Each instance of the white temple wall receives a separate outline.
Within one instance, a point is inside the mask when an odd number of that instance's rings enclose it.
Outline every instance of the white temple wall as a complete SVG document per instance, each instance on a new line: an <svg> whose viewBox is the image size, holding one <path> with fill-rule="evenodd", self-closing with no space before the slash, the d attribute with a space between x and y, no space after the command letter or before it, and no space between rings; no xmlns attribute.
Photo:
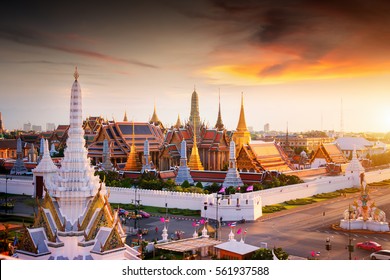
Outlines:
<svg viewBox="0 0 390 280"><path fill-rule="evenodd" d="M218 217L222 217L224 221L245 219L248 220L254 220L258 218L262 215L262 206L274 204L283 202L287 200L308 197L316 194L330 192L340 189L352 187L353 183L351 175L342 175L340 176L326 176L320 177L312 181L294 185L241 194L232 195L230 199L222 199L218 208ZM110 193L109 201L115 208L115 203L133 203L135 198L135 191L137 194L136 200L141 200L140 204L161 207L165 207L165 202L169 208L176 208L196 210L202 210L202 216L214 219L216 218L216 202L215 195L196 194L164 191L133 189L107 187ZM14 177L13 180L8 180L8 186L7 191L11 194L18 194L33 195L34 189L32 178L19 179ZM365 177L367 183L382 181L390 178L390 169L366 172ZM5 192L5 179L0 178L0 192ZM207 204L207 211L203 211L205 201ZM237 206L237 199L239 199L239 206Z"/></svg>
<svg viewBox="0 0 390 280"><path fill-rule="evenodd" d="M8 180L6 189L6 181L4 177L0 177L0 192L4 192L5 193L7 188L7 193L12 194L26 195L30 195L32 196L34 192L33 178L25 177L27 179L19 179L18 177L12 176L12 180Z"/></svg>

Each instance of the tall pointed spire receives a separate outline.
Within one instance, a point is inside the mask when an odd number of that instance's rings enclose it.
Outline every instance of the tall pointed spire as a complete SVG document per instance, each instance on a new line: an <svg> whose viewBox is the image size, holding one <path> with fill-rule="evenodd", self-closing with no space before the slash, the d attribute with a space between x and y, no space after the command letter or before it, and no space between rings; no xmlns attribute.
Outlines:
<svg viewBox="0 0 390 280"><path fill-rule="evenodd" d="M125 110L124 119L123 117L123 122L128 122L127 112Z"/></svg>
<svg viewBox="0 0 390 280"><path fill-rule="evenodd" d="M178 114L177 122L176 123L174 127L178 129L181 127L182 127L181 121L180 118L180 114Z"/></svg>
<svg viewBox="0 0 390 280"><path fill-rule="evenodd" d="M222 185L223 187L227 188L231 186L236 187L236 188L244 185L240 177L240 175L238 171L237 172L236 161L235 145L234 141L230 141L229 156L229 168L227 172L226 176Z"/></svg>
<svg viewBox="0 0 390 280"><path fill-rule="evenodd" d="M246 124L244 108L244 104L243 93L241 95L241 106L239 120L236 131L248 131Z"/></svg>
<svg viewBox="0 0 390 280"><path fill-rule="evenodd" d="M201 162L197 145L196 128L196 121L195 123L193 135L193 147L191 153L190 159L189 160L188 167L192 170L204 170L204 168Z"/></svg>
<svg viewBox="0 0 390 280"><path fill-rule="evenodd" d="M144 157L143 163L141 171L141 173L145 173L143 172L151 170L153 169L150 163L150 157L149 146L149 142L147 138L144 143L144 153L143 157Z"/></svg>
<svg viewBox="0 0 390 280"><path fill-rule="evenodd" d="M221 112L220 94L220 91L219 93L219 105L218 116L217 121L215 127L215 128L219 130L223 130L224 129L224 125L222 121Z"/></svg>
<svg viewBox="0 0 390 280"><path fill-rule="evenodd" d="M151 124L152 123L158 124L156 123L161 123L157 115L156 110L156 103L154 103L154 109L153 114L150 120Z"/></svg>
<svg viewBox="0 0 390 280"><path fill-rule="evenodd" d="M243 93L241 95L241 106L239 119L236 131L233 134L233 138L232 138L236 145L236 151L239 152L239 151L243 145L245 145L249 144L251 140L251 136L250 133L247 128L245 118L244 108L244 104Z"/></svg>
<svg viewBox="0 0 390 280"><path fill-rule="evenodd" d="M130 153L128 154L127 161L123 170L128 171L140 171L142 167L142 166L137 153L135 143L135 130L134 121L133 119L132 132L132 144L130 149Z"/></svg>
<svg viewBox="0 0 390 280"><path fill-rule="evenodd" d="M189 120L190 125L193 127L195 132L196 132L197 136L199 136L200 123L199 106L199 101L198 94L195 89L195 85L194 87L194 90L192 94L191 101L191 110ZM196 127L197 129L194 128Z"/></svg>
<svg viewBox="0 0 390 280"><path fill-rule="evenodd" d="M55 177L52 183L47 186L50 193L56 200L61 208L63 215L70 223L75 224L84 211L88 202L97 192L101 185L97 176L94 176L94 170L91 165L90 160L87 156L88 151L85 147L82 113L82 94L80 85L78 81L79 74L76 66L74 76L75 80L71 88L70 109L70 126L68 132L68 138L66 142L66 148L64 152L64 157L61 163L61 167L58 173L58 177ZM105 186L103 183L102 191L105 193Z"/></svg>

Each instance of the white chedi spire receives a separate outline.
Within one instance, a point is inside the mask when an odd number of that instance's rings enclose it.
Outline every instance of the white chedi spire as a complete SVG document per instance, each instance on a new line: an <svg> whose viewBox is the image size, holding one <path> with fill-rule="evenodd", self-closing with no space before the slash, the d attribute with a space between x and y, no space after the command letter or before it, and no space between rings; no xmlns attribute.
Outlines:
<svg viewBox="0 0 390 280"><path fill-rule="evenodd" d="M34 172L47 172L47 173L59 171L56 165L53 162L50 156L50 154L48 146L48 140L42 140L43 144L42 148L43 152L43 156L41 160L37 166L34 170Z"/></svg>
<svg viewBox="0 0 390 280"><path fill-rule="evenodd" d="M78 81L79 74L78 74L77 67L74 75L75 80L72 86L70 104L70 127L68 133L68 137L60 170L58 175L53 182L53 186L49 188L52 196L56 198L66 219L72 223L76 222L78 218L82 215L88 201L92 197L96 194L100 186L99 178L94 175L94 171L87 156L87 150L85 146L84 131L82 127L83 122L82 117L82 97L80 85ZM103 195L105 192L105 186L102 185Z"/></svg>
<svg viewBox="0 0 390 280"><path fill-rule="evenodd" d="M146 172L144 171L152 170L152 168L149 159L150 161L149 154L150 156L149 149L149 142L147 138L144 143L144 160L143 165L141 171L141 173Z"/></svg>
<svg viewBox="0 0 390 280"><path fill-rule="evenodd" d="M187 154L186 141L183 139L181 143L181 147L180 149L181 153L180 164L177 175L175 179L175 183L178 185L181 185L184 181L188 181L191 184L195 183L190 173L190 171L187 165Z"/></svg>
<svg viewBox="0 0 390 280"><path fill-rule="evenodd" d="M225 179L222 185L225 189L231 186L236 187L242 186L244 185L237 170L236 165L236 151L235 142L232 140L230 143L229 164L229 168L226 175Z"/></svg>
<svg viewBox="0 0 390 280"><path fill-rule="evenodd" d="M348 164L346 168L345 173L352 176L352 180L351 180L354 187L360 187L360 174L365 172L365 170L361 164L357 157L356 148L356 146L354 146L353 155L352 159Z"/></svg>

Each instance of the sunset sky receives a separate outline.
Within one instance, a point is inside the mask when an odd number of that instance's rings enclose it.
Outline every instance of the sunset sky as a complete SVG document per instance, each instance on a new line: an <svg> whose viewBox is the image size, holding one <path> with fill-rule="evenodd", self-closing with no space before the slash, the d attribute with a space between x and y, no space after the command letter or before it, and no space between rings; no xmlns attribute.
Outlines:
<svg viewBox="0 0 390 280"><path fill-rule="evenodd" d="M175 124L178 114L183 121L189 118L191 95L195 86L199 95L201 119L213 127L217 119L219 91L221 96L222 119L227 129L236 129L240 107L241 91L244 95L247 125L261 131L265 123L269 123L272 130L285 130L288 121L289 131L324 130L340 130L342 99L344 131L390 131L390 1L347 0L309 1L280 0L266 1L221 1L217 0L183 1L164 0L156 1L64 1L15 1L3 3L0 12L0 109L6 129L22 128L24 123L30 122L45 127L45 123L68 124L70 91L73 80L74 67L78 67L83 95L83 117L100 115L109 119L122 120L125 110L130 120L147 121L151 117L155 102L158 116L165 125Z"/></svg>

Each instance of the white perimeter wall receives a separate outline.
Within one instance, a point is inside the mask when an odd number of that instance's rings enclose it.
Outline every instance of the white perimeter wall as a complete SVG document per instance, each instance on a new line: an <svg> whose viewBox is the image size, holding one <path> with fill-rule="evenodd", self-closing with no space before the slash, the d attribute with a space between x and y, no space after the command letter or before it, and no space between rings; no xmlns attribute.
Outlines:
<svg viewBox="0 0 390 280"><path fill-rule="evenodd" d="M242 194L237 194L233 195L228 199L224 197L218 206L218 218L222 217L224 221L239 220L243 218L247 220L254 220L258 218L262 215L261 207L264 205L269 205L283 202L287 200L308 197L316 194L329 192L354 186L352 174L348 175L336 176L325 176L319 177L309 182ZM202 210L202 216L215 219L217 215L216 198L214 193L209 195L149 190L141 190L106 187L110 192L109 203L133 203L135 198L141 200L140 204L161 207L165 207L166 202L169 208L176 208L198 210ZM8 193L17 194L33 195L33 184L32 180L22 180L14 178L13 180L8 180ZM364 173L367 183L382 181L386 179L390 179L390 169L386 169ZM5 192L5 179L0 178L0 192ZM207 211L203 210L205 205L207 205Z"/></svg>

